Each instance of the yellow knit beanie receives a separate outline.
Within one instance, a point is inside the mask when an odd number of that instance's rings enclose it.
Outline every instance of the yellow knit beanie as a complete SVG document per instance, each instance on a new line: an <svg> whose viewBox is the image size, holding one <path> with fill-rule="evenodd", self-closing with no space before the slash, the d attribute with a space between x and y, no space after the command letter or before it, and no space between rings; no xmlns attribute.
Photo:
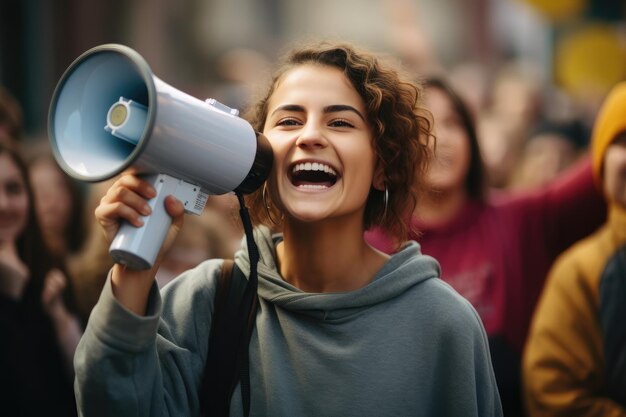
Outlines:
<svg viewBox="0 0 626 417"><path fill-rule="evenodd" d="M608 147L620 132L626 132L626 82L621 82L613 87L604 101L596 118L593 131L591 146L593 172L596 185L600 190L603 190L602 180L604 155Z"/></svg>

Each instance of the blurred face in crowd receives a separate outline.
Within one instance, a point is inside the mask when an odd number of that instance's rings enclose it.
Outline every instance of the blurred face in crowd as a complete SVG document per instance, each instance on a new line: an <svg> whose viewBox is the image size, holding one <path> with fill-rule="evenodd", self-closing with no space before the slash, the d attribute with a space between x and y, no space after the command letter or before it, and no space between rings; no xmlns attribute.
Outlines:
<svg viewBox="0 0 626 417"><path fill-rule="evenodd" d="M603 181L606 196L610 200L626 209L626 132L624 132L608 147L604 157L604 174Z"/></svg>
<svg viewBox="0 0 626 417"><path fill-rule="evenodd" d="M543 185L557 177L557 175L574 163L578 155L577 149L567 138L555 133L544 133L531 138L528 142L525 148L522 156L520 168L519 181L522 185L530 187Z"/></svg>
<svg viewBox="0 0 626 417"><path fill-rule="evenodd" d="M29 201L25 181L16 165L7 153L0 154L0 243L15 241L25 227L28 219L28 207Z"/></svg>
<svg viewBox="0 0 626 417"><path fill-rule="evenodd" d="M47 233L63 233L71 215L72 206L71 194L67 187L63 174L51 160L43 159L33 165L30 172L37 213L42 229Z"/></svg>
<svg viewBox="0 0 626 417"><path fill-rule="evenodd" d="M365 119L366 110L364 102L343 73L337 68L314 65L301 65L287 72L279 82L269 102L268 111L264 132L272 144L275 159L273 173L274 177L270 189L281 197L273 199L280 203L286 219L308 222L357 213L362 214L372 184L375 160L371 130Z"/></svg>
<svg viewBox="0 0 626 417"><path fill-rule="evenodd" d="M431 87L426 91L425 100L426 105L433 115L434 123L434 131L436 138L435 157L430 166L428 181L431 187L438 191L445 192L462 190L469 169L470 159L470 148L469 139L458 114L454 110L452 102L444 92L437 88Z"/></svg>

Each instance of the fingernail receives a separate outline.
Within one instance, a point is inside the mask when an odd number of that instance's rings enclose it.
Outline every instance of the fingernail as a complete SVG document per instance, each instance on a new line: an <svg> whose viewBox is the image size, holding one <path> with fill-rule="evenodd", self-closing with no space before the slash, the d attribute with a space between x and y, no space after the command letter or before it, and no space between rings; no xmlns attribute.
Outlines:
<svg viewBox="0 0 626 417"><path fill-rule="evenodd" d="M145 204L142 208L142 213L145 215L149 215L151 212L151 207L147 204Z"/></svg>

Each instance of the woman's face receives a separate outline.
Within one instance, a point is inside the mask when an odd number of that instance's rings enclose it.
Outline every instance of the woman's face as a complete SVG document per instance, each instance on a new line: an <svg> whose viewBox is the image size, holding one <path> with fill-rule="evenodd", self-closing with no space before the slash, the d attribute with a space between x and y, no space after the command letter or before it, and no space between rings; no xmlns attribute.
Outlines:
<svg viewBox="0 0 626 417"><path fill-rule="evenodd" d="M604 174L603 179L605 194L609 200L626 209L626 133L623 133L621 136L614 140L612 144L608 147L604 157Z"/></svg>
<svg viewBox="0 0 626 417"><path fill-rule="evenodd" d="M469 139L460 119L447 95L435 86L427 89L425 96L425 104L432 114L434 119L434 131L436 138L435 157L429 166L428 181L430 187L438 191L445 192L463 189L469 168L470 160L470 150Z"/></svg>
<svg viewBox="0 0 626 417"><path fill-rule="evenodd" d="M40 222L43 229L53 233L64 233L66 226L70 220L72 205L72 199L63 175L53 161L45 160L41 160L32 166L30 172L37 213Z"/></svg>
<svg viewBox="0 0 626 417"><path fill-rule="evenodd" d="M29 201L25 181L20 172L17 166L7 153L0 154L0 243L15 241L27 224L28 214L28 207Z"/></svg>
<svg viewBox="0 0 626 417"><path fill-rule="evenodd" d="M366 201L374 176L375 157L372 145L372 132L365 118L366 111L364 102L345 76L339 69L318 65L303 65L289 71L279 80L275 90L268 103L268 115L264 127L264 133L272 144L275 159L269 187L274 200L285 216L286 220L309 222L335 217L347 216L355 214L362 217Z"/></svg>

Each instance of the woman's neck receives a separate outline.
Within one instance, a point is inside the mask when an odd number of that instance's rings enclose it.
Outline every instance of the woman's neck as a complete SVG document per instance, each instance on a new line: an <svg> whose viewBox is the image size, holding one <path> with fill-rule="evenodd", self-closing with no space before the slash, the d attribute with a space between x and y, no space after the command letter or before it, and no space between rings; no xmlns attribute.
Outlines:
<svg viewBox="0 0 626 417"><path fill-rule="evenodd" d="M463 207L467 200L467 195L466 190L462 189L441 192L437 191L433 191L425 193L421 196L413 215L422 222L428 225L436 225L445 223L455 217Z"/></svg>
<svg viewBox="0 0 626 417"><path fill-rule="evenodd" d="M287 221L283 230L285 240L276 247L280 273L287 282L306 292L342 292L354 290L366 286L373 278L389 257L369 246L364 240L362 222L339 218L312 223L291 222Z"/></svg>

